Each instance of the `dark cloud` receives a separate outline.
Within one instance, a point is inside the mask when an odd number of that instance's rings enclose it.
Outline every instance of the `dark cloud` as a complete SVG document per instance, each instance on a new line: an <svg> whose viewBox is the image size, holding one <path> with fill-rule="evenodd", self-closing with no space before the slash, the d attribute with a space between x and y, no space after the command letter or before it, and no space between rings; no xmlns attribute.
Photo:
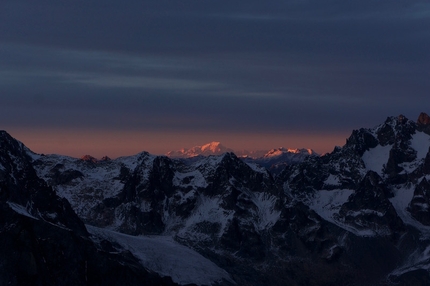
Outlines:
<svg viewBox="0 0 430 286"><path fill-rule="evenodd" d="M372 125L391 115L402 113L414 118L428 105L430 29L430 4L426 1L251 1L128 1L124 3L116 1L21 1L2 1L0 6L0 121L6 126L41 126L142 130L150 129L199 131L206 130L259 132L263 130L285 133L307 130L332 132Z"/></svg>

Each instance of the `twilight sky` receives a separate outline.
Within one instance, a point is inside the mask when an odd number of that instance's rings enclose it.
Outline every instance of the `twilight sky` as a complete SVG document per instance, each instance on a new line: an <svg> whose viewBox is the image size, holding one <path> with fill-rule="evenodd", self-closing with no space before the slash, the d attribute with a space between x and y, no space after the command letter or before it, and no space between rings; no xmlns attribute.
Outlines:
<svg viewBox="0 0 430 286"><path fill-rule="evenodd" d="M331 151L335 145L343 145L353 129L372 127L384 121L387 116L403 114L414 121L421 111L430 113L430 2L410 0L362 0L358 1L306 0L243 1L205 0L135 0L121 1L103 0L69 1L47 0L1 0L0 5L0 127L38 153L58 153L76 156L90 154L97 157L131 155L144 150L157 154L218 140L232 149L268 149L281 146L293 148L312 148L321 153Z"/></svg>

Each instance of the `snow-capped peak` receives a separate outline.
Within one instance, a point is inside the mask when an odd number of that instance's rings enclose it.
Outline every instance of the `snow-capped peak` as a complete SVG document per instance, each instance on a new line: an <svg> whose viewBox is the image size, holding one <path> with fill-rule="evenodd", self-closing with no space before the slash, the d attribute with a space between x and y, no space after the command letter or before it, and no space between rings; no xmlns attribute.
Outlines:
<svg viewBox="0 0 430 286"><path fill-rule="evenodd" d="M293 149L281 147L279 148L273 149L267 152L263 157L266 158L272 157L279 156L286 153L295 154L311 155L315 155L317 153L311 149L303 149L305 148L297 149Z"/></svg>
<svg viewBox="0 0 430 286"><path fill-rule="evenodd" d="M220 152L228 149L219 142L213 142L206 144L201 147L201 151L206 152L208 151L214 153Z"/></svg>
<svg viewBox="0 0 430 286"><path fill-rule="evenodd" d="M98 161L96 158L90 155L85 155L80 158L80 159L84 161L95 163L99 162Z"/></svg>
<svg viewBox="0 0 430 286"><path fill-rule="evenodd" d="M203 156L216 155L220 155L224 153L231 152L235 152L231 149L226 147L219 142L213 141L215 142L208 143L201 146L196 146L189 149L184 148L176 151L171 151L167 153L166 152L166 156L176 158L186 158L193 157L201 155Z"/></svg>

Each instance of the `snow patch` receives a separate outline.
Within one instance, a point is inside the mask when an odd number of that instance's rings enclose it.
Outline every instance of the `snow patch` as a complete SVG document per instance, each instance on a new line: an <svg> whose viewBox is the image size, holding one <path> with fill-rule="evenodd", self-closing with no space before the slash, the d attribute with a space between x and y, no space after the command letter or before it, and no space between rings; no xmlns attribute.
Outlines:
<svg viewBox="0 0 430 286"><path fill-rule="evenodd" d="M201 222L206 221L212 223L219 223L221 227L218 236L220 237L223 233L229 221L231 221L234 215L234 211L228 211L219 207L222 202L222 198L216 197L211 198L201 195L197 204L199 206L185 222L185 228L178 233L178 235L183 236L189 236L191 233L194 237L197 234L193 231L193 227L197 224Z"/></svg>
<svg viewBox="0 0 430 286"><path fill-rule="evenodd" d="M386 214L381 212L380 212L370 209L362 209L358 211L349 211L347 212L347 216L349 216L356 217L364 214L371 215L376 215L380 217L382 217Z"/></svg>
<svg viewBox="0 0 430 286"><path fill-rule="evenodd" d="M407 208L413 197L414 191L414 187L413 185L409 187L400 188L394 191L394 197L389 199L395 209L397 213L404 223L412 226L420 231L423 239L430 239L430 227L422 224L414 218L412 216L408 211Z"/></svg>
<svg viewBox="0 0 430 286"><path fill-rule="evenodd" d="M16 203L10 202L8 201L7 203L11 209L15 211L17 213L33 219L38 220L40 220L39 219L30 214L26 208L26 207L23 206Z"/></svg>
<svg viewBox="0 0 430 286"><path fill-rule="evenodd" d="M389 157L389 153L392 147L393 146L389 145L384 146L378 145L378 146L367 151L363 154L362 159L367 169L376 172L380 175L382 175L383 168L384 166L388 161Z"/></svg>
<svg viewBox="0 0 430 286"><path fill-rule="evenodd" d="M257 229L261 231L262 230L269 228L275 224L279 219L281 211L275 210L275 205L277 201L276 197L266 193L258 193L252 197L252 202L257 206L258 210L258 222Z"/></svg>
<svg viewBox="0 0 430 286"><path fill-rule="evenodd" d="M335 186L340 184L340 182L338 176L331 174L329 176L324 183L326 185L333 185Z"/></svg>
<svg viewBox="0 0 430 286"><path fill-rule="evenodd" d="M308 198L309 202L308 201L309 208L313 210L324 219L355 235L365 237L372 237L376 235L385 235L389 233L389 229L383 228L377 229L375 230L367 228L364 224L362 230L344 222L338 217L339 211L343 204L347 202L350 195L354 193L354 191L349 189L338 189L336 190L322 190L317 192L313 198ZM382 217L385 214L371 210L365 209L357 212L350 211L347 215L356 216L363 214L375 214ZM360 223L360 221L356 221L356 225Z"/></svg>
<svg viewBox="0 0 430 286"><path fill-rule="evenodd" d="M150 212L151 210L151 202L144 200L142 200L140 204L140 211L143 212Z"/></svg>
<svg viewBox="0 0 430 286"><path fill-rule="evenodd" d="M267 170L263 167L256 163L248 162L245 161L246 164L254 171L260 173L267 174Z"/></svg>
<svg viewBox="0 0 430 286"><path fill-rule="evenodd" d="M338 189L336 190L321 190L316 193L314 198L310 202L309 207L316 212L323 218L331 222L335 221L334 214L337 214L343 204L346 203L350 195L354 193L354 190L344 189Z"/></svg>
<svg viewBox="0 0 430 286"><path fill-rule="evenodd" d="M317 192L313 198L308 198L307 203L310 209L314 210L317 214L327 221L328 221L358 236L369 237L374 236L378 233L370 229L359 229L355 228L336 219L336 215L337 215L342 205L347 202L350 195L354 193L354 190L344 189L338 189L336 190L321 190Z"/></svg>
<svg viewBox="0 0 430 286"><path fill-rule="evenodd" d="M423 132L416 132L412 137L411 143L411 147L417 151L417 160L421 160L425 158L429 150L430 144L430 136L426 134Z"/></svg>
<svg viewBox="0 0 430 286"><path fill-rule="evenodd" d="M207 183L205 179L202 174L197 170L193 170L195 171L185 173L177 172L176 172L174 177L173 180L173 185L178 186L187 186L191 185L191 186L204 188L207 187Z"/></svg>

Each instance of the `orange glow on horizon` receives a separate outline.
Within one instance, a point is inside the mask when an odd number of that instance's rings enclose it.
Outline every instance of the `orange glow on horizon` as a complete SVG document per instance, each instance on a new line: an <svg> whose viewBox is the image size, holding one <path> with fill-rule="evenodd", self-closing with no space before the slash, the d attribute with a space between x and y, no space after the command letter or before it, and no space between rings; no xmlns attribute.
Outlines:
<svg viewBox="0 0 430 286"><path fill-rule="evenodd" d="M36 153L53 154L61 154L79 158L86 154L98 158L105 156L112 158L133 155L145 151L158 155L165 154L170 151L202 145L214 141L219 141L225 146L237 151L246 150L267 150L280 147L291 148L306 148L311 149L321 154L331 152L336 145L344 145L348 134L293 134L289 135L276 133L245 133L195 132L127 131L75 130L26 130L10 130L10 135L19 140Z"/></svg>

